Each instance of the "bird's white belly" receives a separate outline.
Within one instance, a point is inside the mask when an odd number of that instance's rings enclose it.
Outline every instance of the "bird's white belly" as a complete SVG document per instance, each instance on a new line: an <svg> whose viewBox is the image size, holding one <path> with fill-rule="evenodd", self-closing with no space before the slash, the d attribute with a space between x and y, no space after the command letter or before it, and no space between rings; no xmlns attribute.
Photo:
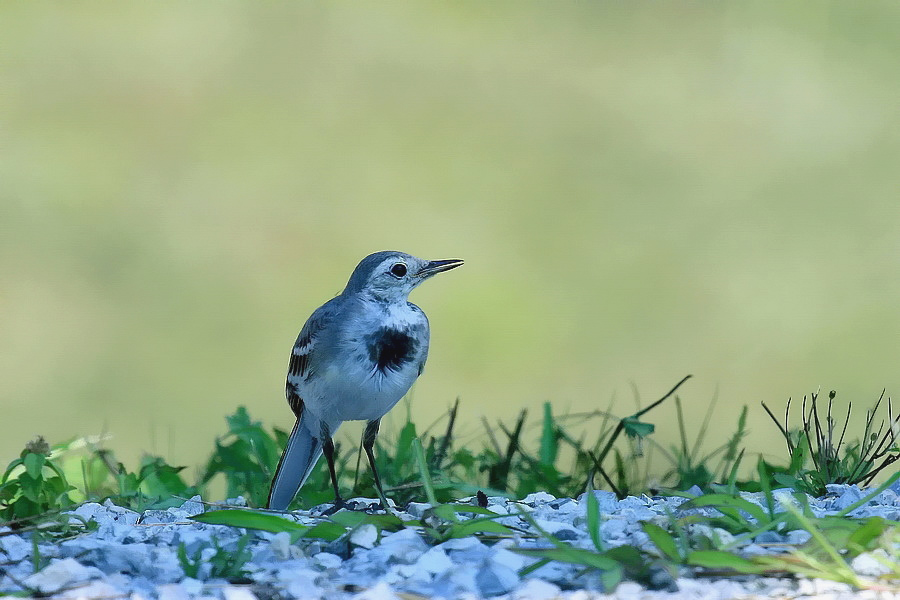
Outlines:
<svg viewBox="0 0 900 600"><path fill-rule="evenodd" d="M372 364L355 360L348 360L327 369L312 383L306 383L307 390L300 391L307 409L327 423L354 420L373 420L382 418L408 391L418 376L418 363L414 361L398 370L385 373L374 368L366 369Z"/></svg>

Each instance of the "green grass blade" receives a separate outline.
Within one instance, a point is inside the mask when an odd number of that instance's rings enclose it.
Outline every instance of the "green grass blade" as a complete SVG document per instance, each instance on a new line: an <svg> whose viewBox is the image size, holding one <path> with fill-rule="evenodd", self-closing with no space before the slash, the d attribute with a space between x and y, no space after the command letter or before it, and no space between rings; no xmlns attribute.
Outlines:
<svg viewBox="0 0 900 600"><path fill-rule="evenodd" d="M599 551L603 551L604 547L600 530L601 520L599 504L593 489L589 484L587 492L587 499L586 514L588 531L594 547Z"/></svg>
<svg viewBox="0 0 900 600"><path fill-rule="evenodd" d="M558 445L556 433L557 428L552 413L552 408L550 402L544 402L544 416L539 453L541 463L550 466L555 464L558 449Z"/></svg>
<svg viewBox="0 0 900 600"><path fill-rule="evenodd" d="M347 528L353 528L363 524L371 524L376 526L380 530L396 531L404 527L404 522L398 516L391 514L371 514L360 512L345 510L341 510L330 517L331 521Z"/></svg>
<svg viewBox="0 0 900 600"><path fill-rule="evenodd" d="M885 532L889 526L887 521L880 517L870 517L855 531L851 533L847 541L846 546L847 550L854 555L863 550L867 550L871 548L874 541L878 540Z"/></svg>
<svg viewBox="0 0 900 600"><path fill-rule="evenodd" d="M491 518L479 518L459 522L451 525L449 538L463 538L468 537L474 534L484 534L486 533L504 535L512 535L512 530L508 527Z"/></svg>
<svg viewBox="0 0 900 600"><path fill-rule="evenodd" d="M273 514L247 510L226 509L207 512L190 517L191 520L203 523L259 530L275 533L286 532L300 532L305 533L310 527Z"/></svg>
<svg viewBox="0 0 900 600"><path fill-rule="evenodd" d="M724 494L707 494L690 500L680 505L679 510L707 507L714 508L736 522L745 524L750 527L745 518L740 515L740 511L745 512L757 521L756 526L761 525L771 520L761 507L745 499Z"/></svg>
<svg viewBox="0 0 900 600"><path fill-rule="evenodd" d="M766 500L766 506L768 510L769 519L775 518L775 501L772 492L768 469L766 464L761 455L758 460L757 469L760 480L760 486Z"/></svg>
<svg viewBox="0 0 900 600"><path fill-rule="evenodd" d="M457 513L466 513L480 515L488 517L492 517L509 516L507 515L501 515L492 511L488 508L484 508L474 505L454 503L450 504L442 504L433 508L434 514L446 520L455 520Z"/></svg>
<svg viewBox="0 0 900 600"><path fill-rule="evenodd" d="M548 559L606 571L616 571L621 570L621 566L617 561L599 554L593 551L569 546L535 549L511 548L512 551L522 555Z"/></svg>
<svg viewBox="0 0 900 600"><path fill-rule="evenodd" d="M733 463L727 479L728 483L727 486L729 491L732 492L736 491L736 484L739 470L744 454L744 450L741 449ZM746 412L746 405L744 408L744 415Z"/></svg>
<svg viewBox="0 0 900 600"><path fill-rule="evenodd" d="M726 569L746 574L756 574L765 571L764 567L744 558L728 552L717 550L699 550L688 553L686 559L687 565L697 566L712 569Z"/></svg>
<svg viewBox="0 0 900 600"><path fill-rule="evenodd" d="M661 527L655 524L648 522L642 522L642 529L663 555L674 562L680 563L682 558L674 538L671 534Z"/></svg>
<svg viewBox="0 0 900 600"><path fill-rule="evenodd" d="M322 539L326 541L333 541L339 538L347 532L348 528L335 522L325 521L308 528L299 537Z"/></svg>
<svg viewBox="0 0 900 600"><path fill-rule="evenodd" d="M433 484L428 467L423 447L419 439L415 438L412 442L412 448L416 463L419 470L423 486L425 489L427 500L433 506L437 506L439 503L436 496Z"/></svg>
<svg viewBox="0 0 900 600"><path fill-rule="evenodd" d="M781 505L787 512L791 514L812 537L818 548L832 561L827 570L832 572L836 580L858 585L858 580L855 574L829 538L812 520L803 515L788 501L782 500Z"/></svg>

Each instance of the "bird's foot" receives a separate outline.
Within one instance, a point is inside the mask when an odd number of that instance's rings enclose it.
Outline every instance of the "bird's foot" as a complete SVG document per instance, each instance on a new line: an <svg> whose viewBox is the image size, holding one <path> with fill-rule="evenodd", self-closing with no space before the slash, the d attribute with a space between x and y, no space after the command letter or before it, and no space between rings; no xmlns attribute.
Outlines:
<svg viewBox="0 0 900 600"><path fill-rule="evenodd" d="M376 499L363 498L355 498L346 502L344 507L350 510L372 514L376 513L383 509L383 505Z"/></svg>
<svg viewBox="0 0 900 600"><path fill-rule="evenodd" d="M388 500L386 505L384 501L378 499L358 498L348 500L338 497L332 503L324 504L317 507L314 512L320 516L330 516L338 512L342 509L355 512L364 512L370 514L375 514L381 512L388 514L396 514L396 509L394 503Z"/></svg>
<svg viewBox="0 0 900 600"><path fill-rule="evenodd" d="M343 509L347 508L351 510L353 509L348 506L348 504L342 497L338 497L330 504L321 505L323 509L320 513L321 516L330 516Z"/></svg>

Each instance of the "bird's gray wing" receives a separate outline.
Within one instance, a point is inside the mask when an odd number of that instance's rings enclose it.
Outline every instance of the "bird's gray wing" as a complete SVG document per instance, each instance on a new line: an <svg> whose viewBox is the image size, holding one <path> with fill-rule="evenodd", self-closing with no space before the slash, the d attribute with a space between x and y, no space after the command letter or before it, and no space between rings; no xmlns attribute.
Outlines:
<svg viewBox="0 0 900 600"><path fill-rule="evenodd" d="M317 351L321 351L322 345L321 341L322 333L330 327L334 320L337 312L337 299L333 299L315 311L309 318L299 333L291 352L286 380L286 396L289 404L296 417L300 419L303 412L303 402L301 390L305 381L310 377L314 375L316 362L315 357Z"/></svg>
<svg viewBox="0 0 900 600"><path fill-rule="evenodd" d="M286 396L289 404L296 417L296 421L276 470L271 486L267 506L274 509L283 510L287 508L296 493L306 480L322 453L322 441L318 432L311 431L310 427L317 427L318 420L309 415L304 420L304 403L301 392L304 382L310 377L315 375L316 351L322 352L322 336L328 332L336 317L338 305L335 298L315 311L306 322L297 338L291 354L286 381Z"/></svg>

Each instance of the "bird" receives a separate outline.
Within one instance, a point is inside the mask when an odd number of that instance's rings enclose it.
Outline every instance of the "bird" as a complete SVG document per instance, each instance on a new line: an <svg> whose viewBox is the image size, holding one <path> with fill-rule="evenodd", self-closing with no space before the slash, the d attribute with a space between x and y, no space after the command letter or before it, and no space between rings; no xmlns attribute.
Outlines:
<svg viewBox="0 0 900 600"><path fill-rule="evenodd" d="M367 457L382 505L387 509L387 503L376 467L373 450L381 419L400 401L423 371L428 354L430 337L429 321L422 309L407 300L410 292L429 277L463 265L461 259L425 260L399 251L382 251L367 255L355 268L342 292L314 311L301 329L291 352L286 380L286 398L296 420L272 480L266 508L277 510L286 510L322 455L326 458L335 497L334 507L345 506L338 487L335 468L333 436L344 421L367 421L362 437L362 447Z"/></svg>

